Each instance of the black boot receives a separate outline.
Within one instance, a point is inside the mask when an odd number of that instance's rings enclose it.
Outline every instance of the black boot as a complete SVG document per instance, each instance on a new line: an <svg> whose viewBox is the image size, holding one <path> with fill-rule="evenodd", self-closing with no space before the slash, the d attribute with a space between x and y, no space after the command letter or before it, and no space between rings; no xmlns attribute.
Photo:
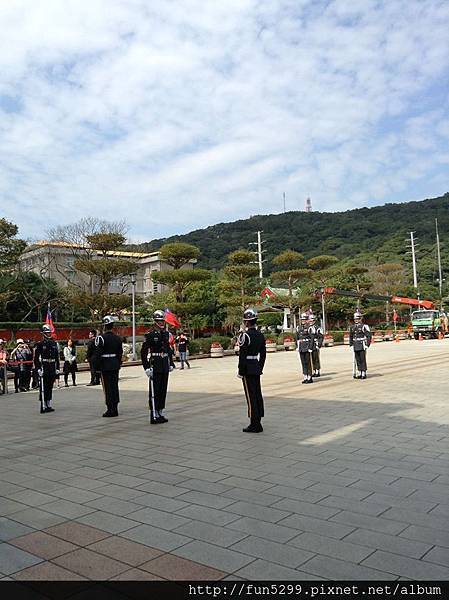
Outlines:
<svg viewBox="0 0 449 600"><path fill-rule="evenodd" d="M243 432L256 433L262 432L263 430L260 420L253 420L252 418L250 425L242 430Z"/></svg>
<svg viewBox="0 0 449 600"><path fill-rule="evenodd" d="M151 411L150 412L150 424L157 424L161 423L161 422L157 416Z"/></svg>

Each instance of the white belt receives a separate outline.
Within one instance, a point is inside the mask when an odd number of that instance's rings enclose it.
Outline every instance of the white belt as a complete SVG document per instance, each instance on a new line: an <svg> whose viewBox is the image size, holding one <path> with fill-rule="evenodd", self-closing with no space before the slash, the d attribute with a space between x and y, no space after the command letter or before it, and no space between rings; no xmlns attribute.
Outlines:
<svg viewBox="0 0 449 600"><path fill-rule="evenodd" d="M112 358L118 356L115 354L104 354L103 353L102 358Z"/></svg>
<svg viewBox="0 0 449 600"><path fill-rule="evenodd" d="M259 356L258 355L252 356L248 356L250 355L246 356L247 359L254 360L258 360L259 358Z"/></svg>
<svg viewBox="0 0 449 600"><path fill-rule="evenodd" d="M168 357L168 354L166 353L151 353L152 358L153 356L162 357Z"/></svg>
<svg viewBox="0 0 449 600"><path fill-rule="evenodd" d="M41 358L42 362L53 363L57 362L56 361L55 359L51 359Z"/></svg>

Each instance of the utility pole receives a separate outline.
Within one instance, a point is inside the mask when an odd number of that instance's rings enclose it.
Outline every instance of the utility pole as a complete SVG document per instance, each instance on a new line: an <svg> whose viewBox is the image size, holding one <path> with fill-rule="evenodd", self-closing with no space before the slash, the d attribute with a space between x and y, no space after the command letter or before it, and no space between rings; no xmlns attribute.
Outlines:
<svg viewBox="0 0 449 600"><path fill-rule="evenodd" d="M410 232L410 243L412 260L413 272L413 281L414 287L417 291L417 297L419 304L419 309L421 308L420 303L420 297L418 285L418 280L416 262L416 255L415 248L416 244L416 240L414 237L414 232Z"/></svg>
<svg viewBox="0 0 449 600"><path fill-rule="evenodd" d="M441 262L440 247L439 235L438 226L438 221L435 217L436 237L437 254L438 268L439 276L438 280L439 284L440 306L440 310L444 309L443 308L442 301L442 287L443 283L442 270Z"/></svg>
<svg viewBox="0 0 449 600"><path fill-rule="evenodd" d="M263 253L266 251L261 248L264 242L261 237L262 231L257 231L257 242L250 242L250 245L256 245L258 249L254 251L257 256L257 260L255 261L259 267L259 277L262 281L263 277L263 262L266 262L263 258Z"/></svg>
<svg viewBox="0 0 449 600"><path fill-rule="evenodd" d="M284 191L283 193L283 211L285 214L286 210L286 195Z"/></svg>

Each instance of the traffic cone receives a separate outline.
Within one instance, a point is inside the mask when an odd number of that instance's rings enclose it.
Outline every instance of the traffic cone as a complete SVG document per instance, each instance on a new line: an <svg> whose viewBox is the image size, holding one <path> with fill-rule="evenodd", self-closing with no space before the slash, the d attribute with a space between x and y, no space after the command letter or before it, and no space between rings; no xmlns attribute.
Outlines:
<svg viewBox="0 0 449 600"><path fill-rule="evenodd" d="M423 339L424 339L422 334L419 334L419 341L423 341Z"/></svg>
<svg viewBox="0 0 449 600"><path fill-rule="evenodd" d="M395 342L398 343L400 343L399 334L396 334L395 338Z"/></svg>
<svg viewBox="0 0 449 600"><path fill-rule="evenodd" d="M441 331L440 330L438 337L440 340L444 339L444 333Z"/></svg>

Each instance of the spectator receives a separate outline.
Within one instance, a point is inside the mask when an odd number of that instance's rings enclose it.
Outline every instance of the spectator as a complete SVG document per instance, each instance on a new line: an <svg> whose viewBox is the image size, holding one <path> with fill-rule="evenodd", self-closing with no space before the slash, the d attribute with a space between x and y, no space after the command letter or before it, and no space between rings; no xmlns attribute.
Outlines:
<svg viewBox="0 0 449 600"><path fill-rule="evenodd" d="M69 374L71 374L73 386L76 386L76 373L78 369L77 365L76 354L76 348L72 340L70 338L63 350L64 358L64 364L63 368L65 387L68 387L68 380Z"/></svg>
<svg viewBox="0 0 449 600"><path fill-rule="evenodd" d="M0 339L0 389L2 394L5 394L6 390L7 382L7 370L6 370L8 359L8 354L5 348L5 341L2 339Z"/></svg>
<svg viewBox="0 0 449 600"><path fill-rule="evenodd" d="M187 355L189 342L189 338L181 330L176 339L176 343L177 349L179 353L179 357L181 364L181 370L185 369L184 368L184 361L190 370L190 365L188 361Z"/></svg>
<svg viewBox="0 0 449 600"><path fill-rule="evenodd" d="M11 361L13 362L15 391L28 391L30 386L33 354L28 345L23 341L25 340L19 338L17 341L17 346L11 353Z"/></svg>

